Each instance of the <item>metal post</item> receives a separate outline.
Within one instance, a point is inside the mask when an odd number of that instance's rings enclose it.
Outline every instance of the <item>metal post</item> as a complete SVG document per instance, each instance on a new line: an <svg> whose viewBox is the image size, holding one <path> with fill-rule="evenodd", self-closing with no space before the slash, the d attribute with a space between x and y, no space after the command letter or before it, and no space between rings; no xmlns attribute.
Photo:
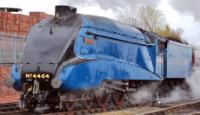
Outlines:
<svg viewBox="0 0 200 115"><path fill-rule="evenodd" d="M14 38L14 59L15 57L14 61L15 65L17 62L17 52L16 39L16 35Z"/></svg>

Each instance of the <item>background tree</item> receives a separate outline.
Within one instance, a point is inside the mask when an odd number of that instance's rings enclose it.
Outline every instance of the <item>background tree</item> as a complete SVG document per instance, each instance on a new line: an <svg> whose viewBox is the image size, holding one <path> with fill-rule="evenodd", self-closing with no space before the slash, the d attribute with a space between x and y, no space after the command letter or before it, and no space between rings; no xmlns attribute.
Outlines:
<svg viewBox="0 0 200 115"><path fill-rule="evenodd" d="M166 25L160 28L156 28L155 33L159 34L160 35L168 38L169 39L177 41L181 41L181 35L183 31L183 30L179 28L175 30L173 30L173 29L168 26L170 25Z"/></svg>
<svg viewBox="0 0 200 115"><path fill-rule="evenodd" d="M119 20L124 23L126 23L130 25L136 26L144 29L155 33L162 36L166 37L173 40L180 41L181 39L181 35L183 31L183 30L179 28L179 29L174 30L167 24L166 23L165 19L161 11L155 8L156 7L148 6L141 6L138 11L137 16L134 16L126 13L122 14L119 15Z"/></svg>
<svg viewBox="0 0 200 115"><path fill-rule="evenodd" d="M141 25L140 26L144 29L149 31L156 32L157 28L161 28L165 23L165 21L164 17L159 10L158 10L153 7L149 6L144 6L140 8L139 13L139 20L141 21Z"/></svg>

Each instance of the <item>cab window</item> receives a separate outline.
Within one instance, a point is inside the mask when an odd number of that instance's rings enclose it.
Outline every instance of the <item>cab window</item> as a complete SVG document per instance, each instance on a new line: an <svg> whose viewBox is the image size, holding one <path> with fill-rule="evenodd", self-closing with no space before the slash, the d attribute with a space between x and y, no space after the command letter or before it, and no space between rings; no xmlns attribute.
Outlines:
<svg viewBox="0 0 200 115"><path fill-rule="evenodd" d="M148 33L146 33L146 35L148 38L151 44L155 44L155 42L156 36L152 34Z"/></svg>

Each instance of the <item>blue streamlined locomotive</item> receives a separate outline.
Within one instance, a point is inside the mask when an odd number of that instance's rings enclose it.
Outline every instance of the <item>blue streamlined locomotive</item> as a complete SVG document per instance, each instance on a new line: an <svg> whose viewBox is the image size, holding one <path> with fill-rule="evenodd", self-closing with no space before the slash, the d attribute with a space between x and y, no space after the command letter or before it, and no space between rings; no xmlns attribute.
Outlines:
<svg viewBox="0 0 200 115"><path fill-rule="evenodd" d="M76 9L68 6L56 6L55 16L44 20L33 26L26 39L26 46L23 59L21 64L14 65L12 71L12 77L10 80L10 84L17 90L23 92L21 98L22 104L30 109L34 109L38 103L46 103L51 107L56 107L61 101L68 110L73 109L73 105L74 101L81 101L85 103L86 107L90 107L91 103L96 103L101 106L105 106L108 95L112 95L113 98L116 105L121 106L124 95L133 92L143 85L148 83L157 82L166 82L171 84L184 81L184 79L190 76L192 68L192 47L185 43L181 42L173 41L144 30L117 22L107 18L101 17L78 14L76 13ZM97 95L97 89L103 89L101 95Z"/></svg>

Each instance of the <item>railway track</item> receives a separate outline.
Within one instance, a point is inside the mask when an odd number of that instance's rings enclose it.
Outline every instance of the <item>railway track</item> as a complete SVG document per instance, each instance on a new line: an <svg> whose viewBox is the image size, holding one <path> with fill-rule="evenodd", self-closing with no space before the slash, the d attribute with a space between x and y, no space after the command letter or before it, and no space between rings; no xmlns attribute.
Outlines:
<svg viewBox="0 0 200 115"><path fill-rule="evenodd" d="M158 110L145 113L141 114L144 115L200 115L200 100L196 101L193 101L177 105L176 105L169 107Z"/></svg>
<svg viewBox="0 0 200 115"><path fill-rule="evenodd" d="M24 110L20 109L17 102L14 102L12 103L0 104L0 115L12 115L21 114L19 115L25 114L25 111L27 110Z"/></svg>
<svg viewBox="0 0 200 115"><path fill-rule="evenodd" d="M143 105L145 106L140 105L139 107L136 105L132 106L128 104L121 107L111 106L110 106L107 108L103 108L95 107L91 109L82 109L70 111L61 111L60 113L58 108L52 111L44 111L46 112L42 115L88 115L92 114L97 115L138 115L200 115L200 100L198 101L193 101L175 104L175 103L161 106L157 106ZM10 103L6 104L0 105L0 115L31 115L40 114L38 113L30 113L26 110L22 110L18 107L17 103Z"/></svg>
<svg viewBox="0 0 200 115"><path fill-rule="evenodd" d="M124 106L124 107L117 108L117 107L102 108L94 108L86 110L84 109L80 110L76 110L68 112L59 112L51 113L43 114L46 115L86 115L98 113L106 112L118 110L122 110L126 108L128 108Z"/></svg>
<svg viewBox="0 0 200 115"><path fill-rule="evenodd" d="M19 109L18 105L16 104L18 103L7 103L9 104L4 104L0 105L0 115L33 115L37 114L38 115L38 114L49 115L59 115L57 114L62 115L85 115L97 113L112 111L126 109L126 108L130 108L132 106L126 105L121 107L117 107L111 106L107 108L94 107L94 108L89 109L85 110L87 109L82 109L80 108L79 110L65 111L59 111L59 108L55 108L55 109L50 111L46 110L44 110L40 109L39 112L37 108L36 111L37 112L31 113L26 110Z"/></svg>

